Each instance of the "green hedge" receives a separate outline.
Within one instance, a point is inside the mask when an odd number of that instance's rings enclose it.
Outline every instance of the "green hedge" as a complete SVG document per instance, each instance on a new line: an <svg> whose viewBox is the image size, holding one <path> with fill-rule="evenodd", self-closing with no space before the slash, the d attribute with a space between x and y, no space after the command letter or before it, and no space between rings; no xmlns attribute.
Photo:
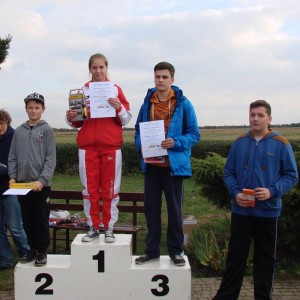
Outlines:
<svg viewBox="0 0 300 300"><path fill-rule="evenodd" d="M289 248L291 251L299 253L300 249L300 215L300 181L298 181L297 185L289 192L284 195L283 197L282 212L279 223L279 236L280 244L284 246ZM298 174L300 174L300 151L295 152L295 156L298 170Z"/></svg>
<svg viewBox="0 0 300 300"><path fill-rule="evenodd" d="M74 174L78 174L78 150L77 145L73 144L66 144L59 143L56 147L56 167L55 172L61 174L68 174L72 175Z"/></svg>
<svg viewBox="0 0 300 300"><path fill-rule="evenodd" d="M78 173L78 153L77 155L78 147L74 144L68 144L58 143L57 146L57 160L56 173L63 174L74 174ZM192 157L199 159L205 159L209 153L214 153L218 154L223 157L227 157L232 143L231 141L217 141L211 140L209 141L201 141L196 145L192 149ZM138 154L136 153L134 143L125 143L122 145L123 163L123 174L131 174L140 172L140 159ZM296 141L290 141L294 151L300 151L300 142Z"/></svg>
<svg viewBox="0 0 300 300"><path fill-rule="evenodd" d="M74 174L78 174L78 166L79 162L78 157L78 149L77 145L73 144L69 144L59 143L56 148L57 149L56 153L57 157L55 173L60 174L68 174L72 175ZM122 147L123 165L123 174L131 174L140 172L140 159L138 155L135 150L134 143L124 143Z"/></svg>
<svg viewBox="0 0 300 300"><path fill-rule="evenodd" d="M59 143L57 146L57 160L56 173L63 174L74 174L78 173L78 150L77 145L73 144L69 144ZM197 158L205 158L209 152L217 153L223 157L227 157L231 144L231 142L221 141L202 141L196 145L192 149L192 157ZM131 174L140 172L140 158L135 149L134 143L125 143L122 145L123 165L123 174Z"/></svg>

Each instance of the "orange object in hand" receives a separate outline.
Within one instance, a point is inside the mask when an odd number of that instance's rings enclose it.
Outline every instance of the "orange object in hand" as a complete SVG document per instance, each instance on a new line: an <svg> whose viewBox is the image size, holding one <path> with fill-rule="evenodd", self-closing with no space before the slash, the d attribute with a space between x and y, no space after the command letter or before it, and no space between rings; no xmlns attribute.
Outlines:
<svg viewBox="0 0 300 300"><path fill-rule="evenodd" d="M245 201L246 200L251 200L250 207L255 207L255 190L249 189L243 189L243 193Z"/></svg>

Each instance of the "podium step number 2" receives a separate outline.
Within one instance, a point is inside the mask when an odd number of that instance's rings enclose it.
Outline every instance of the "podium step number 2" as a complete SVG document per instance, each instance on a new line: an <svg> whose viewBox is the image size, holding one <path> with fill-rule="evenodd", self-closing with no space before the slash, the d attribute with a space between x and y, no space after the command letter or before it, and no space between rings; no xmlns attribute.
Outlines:
<svg viewBox="0 0 300 300"><path fill-rule="evenodd" d="M111 244L105 243L103 235L98 239L88 243L81 243L82 234L78 234L71 245L71 255L48 255L48 262L46 267L35 267L33 262L26 264L18 264L15 268L15 300L36 300L40 299L59 300L77 299L94 300L104 299L108 300L127 299L143 300L158 299L191 299L191 270L186 256L187 265L183 267L178 267L173 264L168 256L161 256L159 261L155 261L144 265L135 265L136 256L132 256L131 242L133 237L128 234L122 234L116 235L116 242Z"/></svg>

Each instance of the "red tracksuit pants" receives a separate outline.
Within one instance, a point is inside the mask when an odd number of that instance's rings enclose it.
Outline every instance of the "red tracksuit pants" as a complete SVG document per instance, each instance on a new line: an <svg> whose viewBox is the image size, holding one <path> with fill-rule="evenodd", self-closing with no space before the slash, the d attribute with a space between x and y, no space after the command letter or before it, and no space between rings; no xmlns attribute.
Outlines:
<svg viewBox="0 0 300 300"><path fill-rule="evenodd" d="M118 218L118 210L117 206L119 199L119 194L121 181L122 161L122 157L121 150L107 151L95 151L79 149L79 169L80 179L83 186L82 192L83 196L84 212L87 218L87 223L97 229L101 226L103 226L105 231L108 227L112 229ZM102 212L102 219L100 216L100 212ZM102 205L100 205L100 200L102 200Z"/></svg>

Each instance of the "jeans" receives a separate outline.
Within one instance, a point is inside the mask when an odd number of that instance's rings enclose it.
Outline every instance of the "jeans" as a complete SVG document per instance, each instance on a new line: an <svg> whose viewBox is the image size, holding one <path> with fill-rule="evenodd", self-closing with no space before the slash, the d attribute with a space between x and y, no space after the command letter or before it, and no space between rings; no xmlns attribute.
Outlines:
<svg viewBox="0 0 300 300"><path fill-rule="evenodd" d="M13 251L9 242L7 235L6 228L10 231L11 235L20 257L26 254L29 250L29 246L27 242L27 237L24 230L22 222L21 211L19 202L17 196L11 195L6 196L1 196L0 199L0 263L0 268L6 267L10 267L14 265L13 259L14 257Z"/></svg>

